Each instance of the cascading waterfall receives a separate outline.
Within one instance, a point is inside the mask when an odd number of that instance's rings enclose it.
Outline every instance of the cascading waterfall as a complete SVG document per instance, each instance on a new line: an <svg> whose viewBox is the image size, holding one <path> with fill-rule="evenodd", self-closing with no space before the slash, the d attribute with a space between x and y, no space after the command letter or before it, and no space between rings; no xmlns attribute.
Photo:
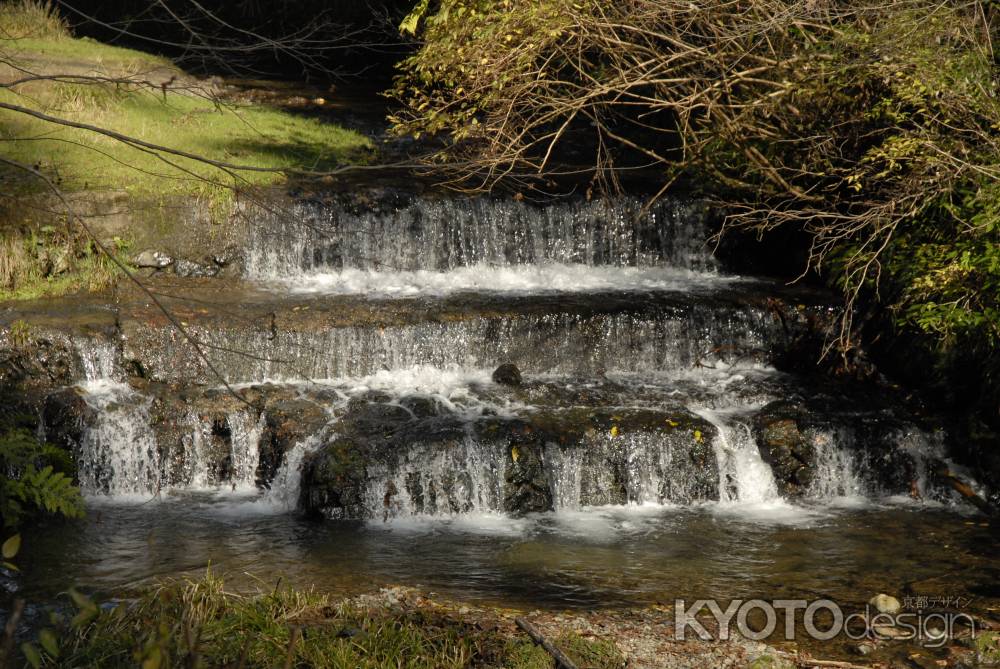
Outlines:
<svg viewBox="0 0 1000 669"><path fill-rule="evenodd" d="M810 483L806 492L808 498L823 500L838 497L860 497L871 492L859 474L859 465L847 447L854 442L854 437L849 430L842 428L814 432L811 436L811 445L816 453L813 479Z"/></svg>
<svg viewBox="0 0 1000 669"><path fill-rule="evenodd" d="M281 220L267 216L250 221L245 258L246 277L256 286L296 295L293 310L300 314L318 300L315 312L336 313L343 299L351 310L342 320L302 319L303 327L261 330L247 325L189 326L230 383L292 385L305 379L323 380L329 423L262 467L268 409L185 407L171 433L152 420L154 401L125 384L121 356L142 358L129 341L77 341L86 401L92 412L79 443L81 481L90 492L153 494L170 487L250 492L277 466L264 497L273 508L295 509L303 498L302 477L310 459L322 452L357 399L399 408L412 400L437 399L441 410L472 424L485 418L528 419L537 412L604 408L605 400L558 400L555 407L534 405L531 394L497 400L503 393L488 378L499 362L514 361L526 378L577 389L588 384L614 386L627 409L686 407L710 427L630 432L590 430L579 443L545 442L539 449L543 474L531 484L544 487L555 511L607 504L687 504L715 500L728 507L780 500L775 474L762 457L750 426L755 412L781 396L785 380L768 365L809 324L809 306L794 304L780 313L765 284L724 275L706 245L706 217L702 206L668 199L645 212L643 199L563 203L542 207L510 200L413 198L394 207L376 207L360 213L345 205L297 204ZM387 459L365 463L360 505L366 518L504 511L510 491L511 447L506 441L475 436L450 442L411 442ZM813 456L811 480L801 494L809 501L882 494L854 427L807 430ZM144 332L139 345L157 353L139 366L158 381L183 383L212 381L190 376L198 361L169 328ZM913 430L892 442L913 457L922 495L927 487L927 462L944 448ZM453 378L445 393L404 387L413 372ZM365 300L377 301L389 316L383 318ZM703 442L709 461L693 457ZM751 362L749 374L732 371Z"/></svg>
<svg viewBox="0 0 1000 669"><path fill-rule="evenodd" d="M108 381L95 380L86 382L84 399L93 411L95 421L83 430L78 456L78 474L84 491L101 492L113 495L155 493L160 488L160 455L149 423L149 400L136 393L126 385Z"/></svg>
<svg viewBox="0 0 1000 669"><path fill-rule="evenodd" d="M230 483L233 490L256 490L257 471L260 459L260 442L265 426L266 421L264 415L255 415L249 411L238 411L229 414L227 420L230 431L231 448Z"/></svg>
<svg viewBox="0 0 1000 669"><path fill-rule="evenodd" d="M749 426L740 420L738 411L712 410L694 407L693 411L716 427L717 434L713 442L719 469L719 483L718 498L721 503L757 503L771 501L779 497L774 475L769 466L763 461Z"/></svg>
<svg viewBox="0 0 1000 669"><path fill-rule="evenodd" d="M89 338L72 340L84 373L84 380L81 386L84 400L93 413L93 422L84 427L77 455L78 475L84 490L115 495L144 493L159 490L159 453L149 423L149 400L141 396L126 384L119 381L118 350L113 341Z"/></svg>
<svg viewBox="0 0 1000 669"><path fill-rule="evenodd" d="M373 482L366 488L364 502L367 518L379 518L424 514L432 515L477 512L495 512L501 510L502 489L505 464L505 444L479 442L469 437L446 450L413 448L409 450L392 469L377 465L369 468L367 473Z"/></svg>
<svg viewBox="0 0 1000 669"><path fill-rule="evenodd" d="M246 266L250 279L279 280L325 272L353 269L378 272L443 271L466 267L498 267L552 263L630 267L670 266L695 271L715 270L717 263L705 246L705 216L701 204L667 199L644 212L647 202L638 198L588 202L576 201L542 207L509 200L419 198L398 207L354 213L336 205L301 203L284 212L251 220Z"/></svg>
<svg viewBox="0 0 1000 669"><path fill-rule="evenodd" d="M668 308L638 314L628 313L581 315L560 313L536 315L530 314L395 326L342 326L322 331L291 331L271 337L239 330L218 330L201 333L206 353L218 368L226 369L229 382L293 381L361 377L383 370L400 370L422 365L476 369L489 368L503 360L517 360L520 369L535 374L598 375L608 372L681 372L694 366L736 361L761 355L789 336L781 321L765 308L695 305L683 308ZM168 359L193 359L194 354L187 342L178 342L165 330L154 348L165 351ZM158 372L165 378L182 382L191 365L171 365Z"/></svg>
<svg viewBox="0 0 1000 669"><path fill-rule="evenodd" d="M246 491L255 489L260 455L260 442L264 428L264 416L247 410L231 411L224 419L229 434L228 473L221 480L213 457L217 439L212 419L200 416L197 411L189 411L184 421L187 431L180 439L183 451L181 471L172 475L151 423L150 408L153 401L117 379L120 375L117 359L119 353L113 342L94 339L76 339L74 344L86 379L80 384L84 400L91 410L91 419L83 425L77 456L80 481L85 491L115 495L142 495L157 494L165 487L179 486L196 489L217 488Z"/></svg>
<svg viewBox="0 0 1000 669"><path fill-rule="evenodd" d="M270 506L283 510L293 511L298 507L301 488L302 467L304 459L322 445L323 433L317 433L301 441L297 442L287 454L275 475L266 494L266 500Z"/></svg>

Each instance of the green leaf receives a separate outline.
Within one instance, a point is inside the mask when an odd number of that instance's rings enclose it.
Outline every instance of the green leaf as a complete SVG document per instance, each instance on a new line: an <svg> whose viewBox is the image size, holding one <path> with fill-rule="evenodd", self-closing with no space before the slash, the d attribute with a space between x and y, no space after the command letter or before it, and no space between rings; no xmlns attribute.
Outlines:
<svg viewBox="0 0 1000 669"><path fill-rule="evenodd" d="M57 639L54 633L49 629L42 629L39 634L39 641L43 649L53 658L58 658L59 654L59 647Z"/></svg>
<svg viewBox="0 0 1000 669"><path fill-rule="evenodd" d="M92 600L85 595L81 593L74 588L70 588L68 592L69 595L76 607L81 610L96 608Z"/></svg>
<svg viewBox="0 0 1000 669"><path fill-rule="evenodd" d="M21 544L21 538L20 534L15 534L4 542L1 549L3 558L7 560L14 558L19 551Z"/></svg>
<svg viewBox="0 0 1000 669"><path fill-rule="evenodd" d="M41 668L41 657L37 649L31 643L22 643L21 648L22 652L29 664L36 669Z"/></svg>
<svg viewBox="0 0 1000 669"><path fill-rule="evenodd" d="M406 16L399 28L400 32L405 35L416 35L419 23L428 10L429 0L421 0L411 13Z"/></svg>
<svg viewBox="0 0 1000 669"><path fill-rule="evenodd" d="M150 650L147 658L142 663L142 669L159 669L162 663L162 656L159 647L155 647Z"/></svg>
<svg viewBox="0 0 1000 669"><path fill-rule="evenodd" d="M71 627L78 629L85 627L97 617L98 613L98 609L95 606L94 608L81 610L70 622Z"/></svg>

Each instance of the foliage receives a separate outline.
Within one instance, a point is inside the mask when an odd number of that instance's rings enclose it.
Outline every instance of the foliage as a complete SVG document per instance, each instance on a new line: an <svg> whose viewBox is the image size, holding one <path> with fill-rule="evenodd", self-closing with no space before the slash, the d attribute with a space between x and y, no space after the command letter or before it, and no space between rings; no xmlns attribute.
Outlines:
<svg viewBox="0 0 1000 669"><path fill-rule="evenodd" d="M771 0L639 0L609 4L594 0L547 0L537 3L443 0L435 5L419 4L404 24L422 38L422 47L403 64L392 93L403 105L393 122L399 133L441 135L449 140L436 159L461 165L463 185L486 189L511 180L523 184L577 168L552 162L557 150L589 149L595 185L616 189L620 173L641 162L658 167L665 187L680 177L701 185L728 213L726 226L766 232L785 225L803 229L812 241L809 268L824 272L844 290L848 303L837 340L845 352L854 345L853 307L858 296L879 299L891 308L900 325L931 333L946 344L979 346L992 351L998 331L997 214L1000 210L1000 108L993 43L996 15L994 4L971 0L896 0L884 3Z"/></svg>
<svg viewBox="0 0 1000 669"><path fill-rule="evenodd" d="M387 607L380 604L364 606L353 600L339 602L315 592L278 588L269 593L246 596L226 592L221 580L209 574L203 580L170 582L142 594L139 598L110 607L100 606L79 592L70 593L77 614L69 620L55 613L36 641L21 647L26 659L33 666L167 667L172 666L223 667L227 666L258 667L303 666L354 669L393 667L440 669L451 667L504 667L508 669L550 669L553 659L525 639L467 621L446 609L433 606L416 609ZM582 668L609 669L622 666L622 656L609 645L570 635L559 639Z"/></svg>
<svg viewBox="0 0 1000 669"><path fill-rule="evenodd" d="M117 267L85 235L62 223L57 226L50 225L34 226L29 225L0 227L0 299L29 299L83 290L95 292L110 287L117 275ZM126 253L129 244L117 238L112 242L110 251L121 257Z"/></svg>
<svg viewBox="0 0 1000 669"><path fill-rule="evenodd" d="M79 489L74 484L75 464L68 452L41 440L36 436L37 420L35 416L22 412L23 407L15 395L15 389L0 385L0 526L6 529L17 527L28 521L53 516L74 518L83 516L83 502ZM15 349L25 346L31 337L30 325L18 319L10 325L10 345Z"/></svg>
<svg viewBox="0 0 1000 669"><path fill-rule="evenodd" d="M83 516L83 504L79 489L73 483L73 463L65 451L49 444L39 441L27 427L19 426L0 431L0 470L4 474L0 481L0 519L5 527L16 527L29 518L44 515L57 515L71 518Z"/></svg>

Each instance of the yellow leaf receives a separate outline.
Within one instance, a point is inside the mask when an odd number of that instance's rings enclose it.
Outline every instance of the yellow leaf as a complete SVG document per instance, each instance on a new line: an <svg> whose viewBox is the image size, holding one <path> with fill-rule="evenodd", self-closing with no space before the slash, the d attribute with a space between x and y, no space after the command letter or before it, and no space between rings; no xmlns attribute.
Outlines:
<svg viewBox="0 0 1000 669"><path fill-rule="evenodd" d="M703 439L702 431L698 430L694 430L694 437L696 441L696 442L701 443Z"/></svg>
<svg viewBox="0 0 1000 669"><path fill-rule="evenodd" d="M619 433L619 429L617 425L613 425L610 430L610 433L612 437L617 437Z"/></svg>
<svg viewBox="0 0 1000 669"><path fill-rule="evenodd" d="M520 456L518 448L516 446L511 448L511 455L512 459L515 463L519 460L519 456Z"/></svg>
<svg viewBox="0 0 1000 669"><path fill-rule="evenodd" d="M21 543L21 539L20 534L15 534L4 542L2 546L2 555L4 559L11 559L16 556L19 551Z"/></svg>

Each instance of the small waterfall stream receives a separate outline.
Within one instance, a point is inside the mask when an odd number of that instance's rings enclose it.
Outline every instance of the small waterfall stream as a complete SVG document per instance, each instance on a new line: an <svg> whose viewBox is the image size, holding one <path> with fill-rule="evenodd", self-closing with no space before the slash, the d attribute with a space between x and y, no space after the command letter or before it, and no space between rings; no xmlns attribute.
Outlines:
<svg viewBox="0 0 1000 669"><path fill-rule="evenodd" d="M779 497L773 473L770 468L763 460L749 427L740 421L736 412L698 408L694 411L715 426L718 431L713 442L719 470L719 485L718 498L721 503L757 503L770 501Z"/></svg>
<svg viewBox="0 0 1000 669"><path fill-rule="evenodd" d="M707 215L700 205L670 199L644 212L641 199L564 203L541 207L503 199L412 199L361 213L339 205L299 204L292 220L253 219L246 247L246 281L277 295L295 294L294 313L336 314L335 323L278 329L261 333L245 326L191 327L228 381L257 396L256 405L227 401L209 377L191 375L198 361L170 328L142 328L141 338L75 340L87 415L77 449L81 481L89 493L148 496L175 489L262 494L272 507L293 510L316 494L303 484L333 486L350 474L351 490L323 490L322 500L353 499L322 510L329 516L377 518L578 509L604 505L752 505L783 499L787 487L764 458L752 424L768 404L802 391L798 379L775 372L771 362L809 327L811 307L798 302L779 308L768 284L726 275L705 244ZM810 479L797 488L802 500L821 504L834 498L900 494L900 484L883 485L867 450L871 435L832 415L823 429L804 428ZM925 462L940 457L945 447L915 429L872 446L913 460L921 495L934 496ZM524 388L513 390L490 381L490 371L501 362L515 362L526 379ZM183 389L180 397L127 382L125 369L143 369L150 381ZM304 405L318 409L319 423L285 435ZM332 461L330 453L345 438L358 458ZM531 437L505 432L520 420Z"/></svg>

